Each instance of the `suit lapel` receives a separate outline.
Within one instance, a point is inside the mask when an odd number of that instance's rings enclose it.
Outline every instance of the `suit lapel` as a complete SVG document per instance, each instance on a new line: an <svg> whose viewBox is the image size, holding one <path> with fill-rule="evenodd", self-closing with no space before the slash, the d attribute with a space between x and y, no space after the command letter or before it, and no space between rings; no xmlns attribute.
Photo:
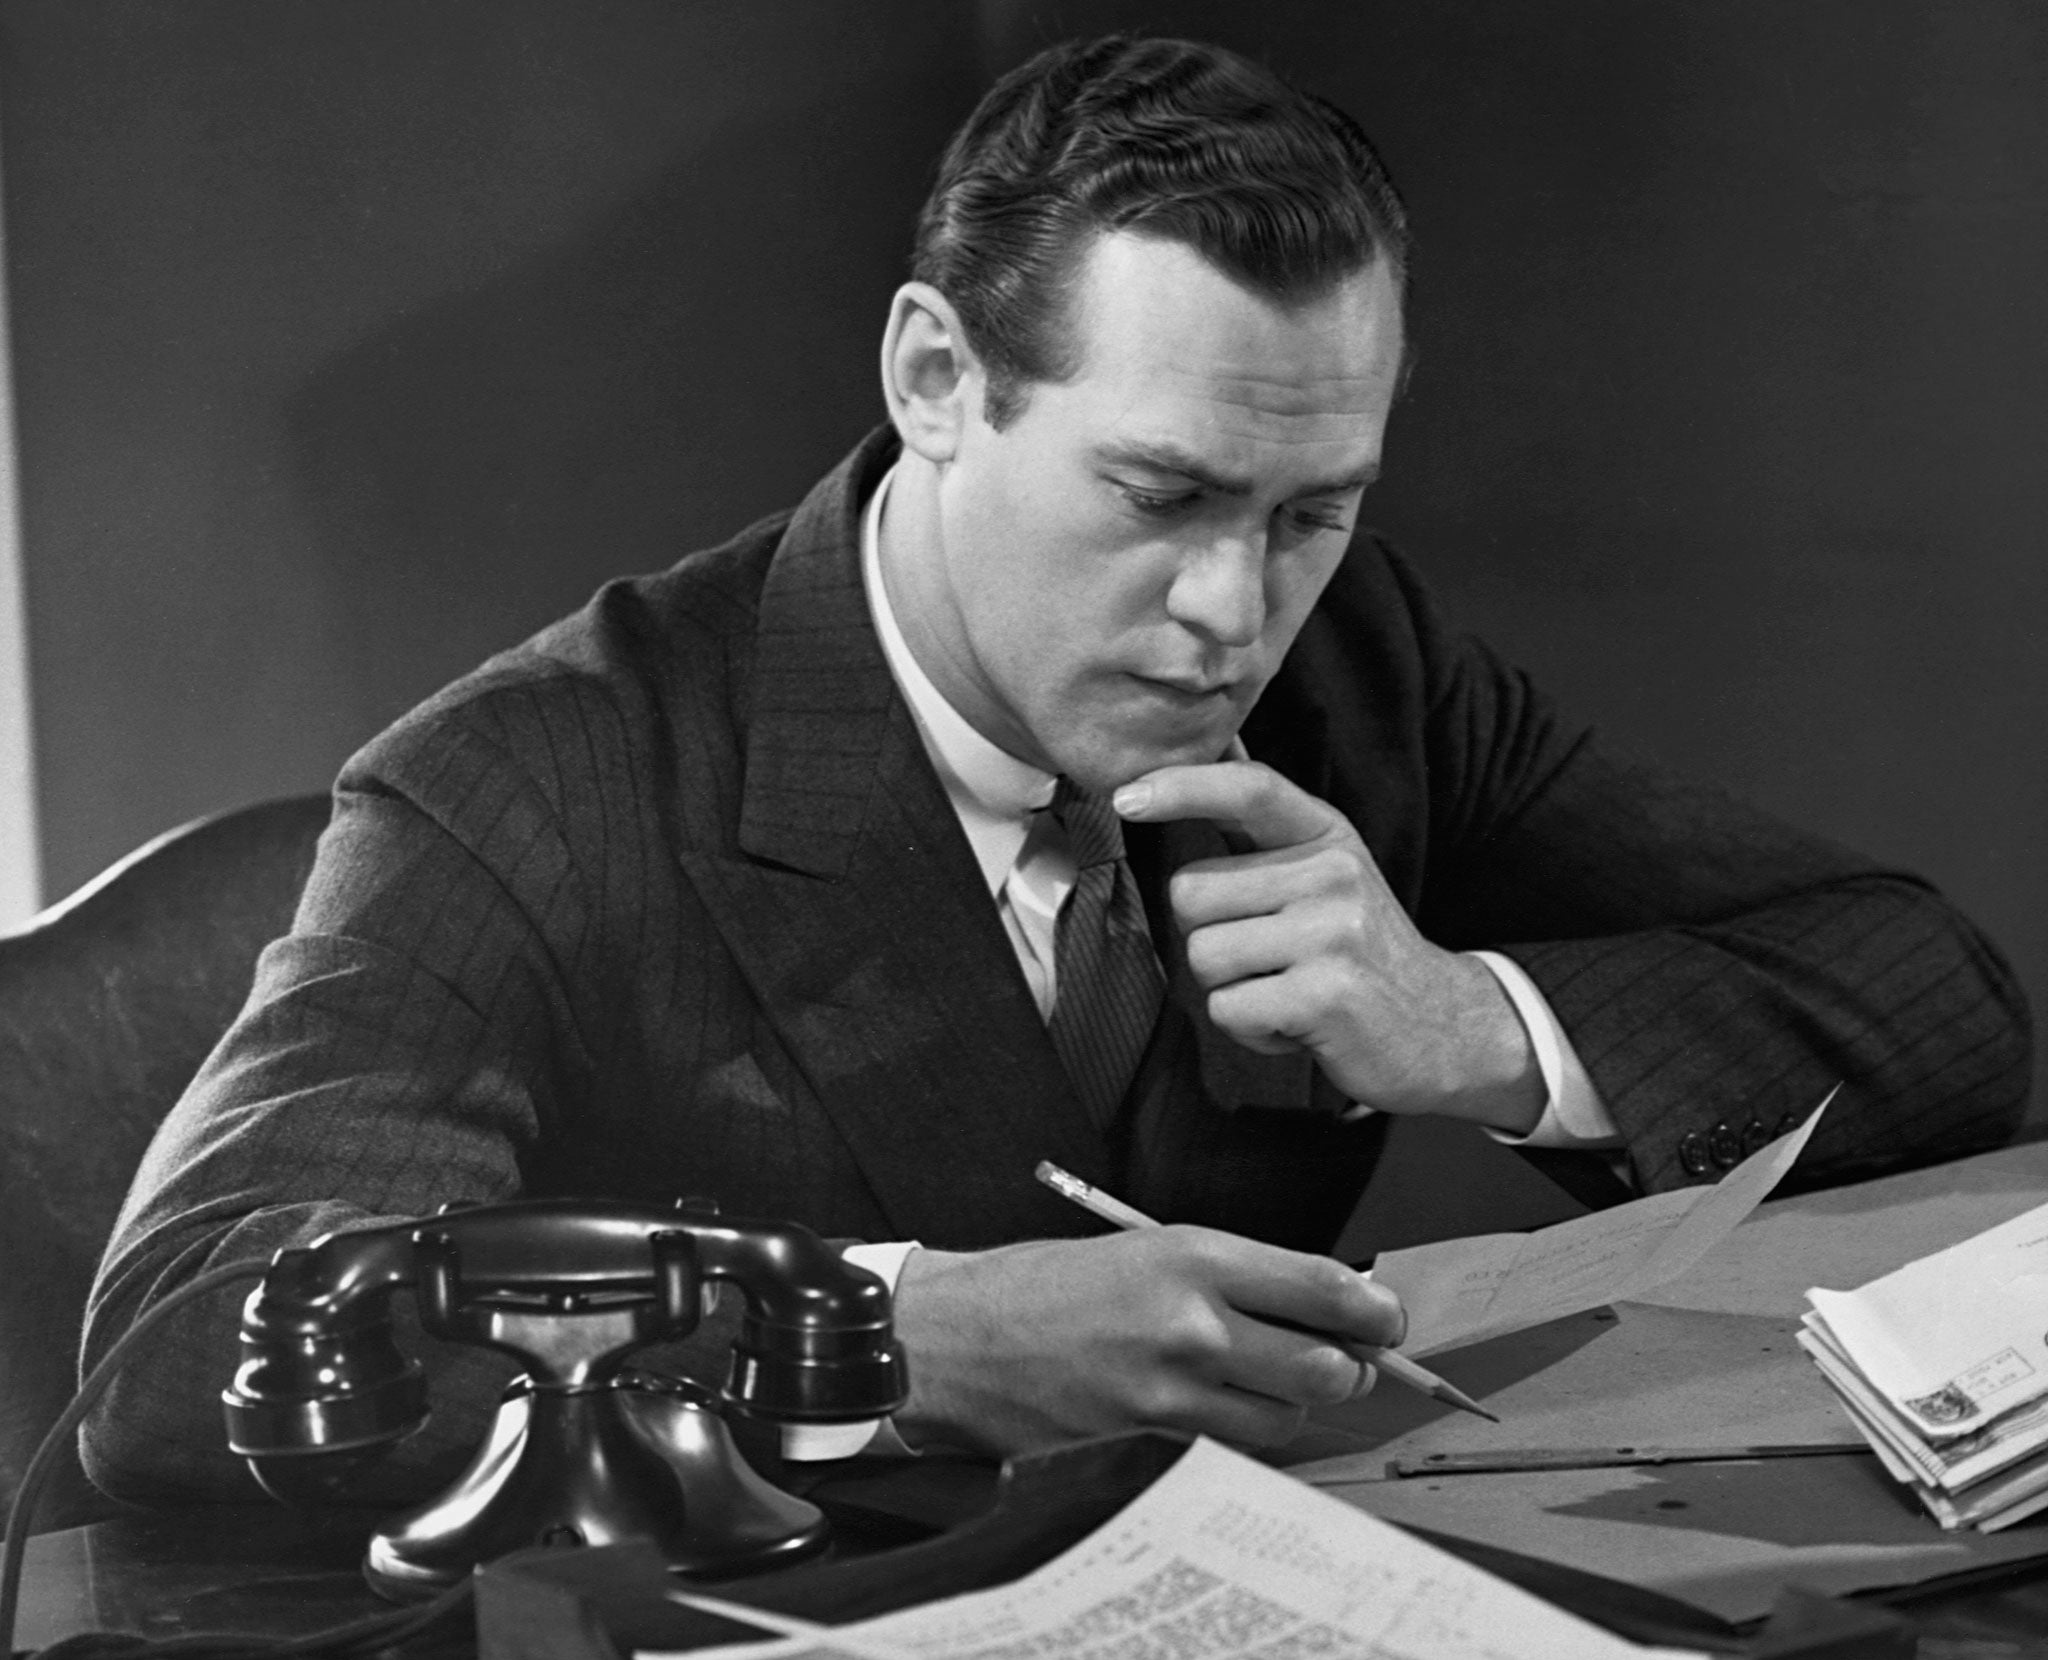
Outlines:
<svg viewBox="0 0 2048 1660"><path fill-rule="evenodd" d="M860 503L890 458L890 446L873 439L813 492L789 524L762 591L736 853L686 852L682 861L764 1010L861 1165L898 1235L954 1248L1081 1230L1087 1222L1032 1180L1034 1163L1048 1157L1094 1180L1106 1177L1107 1153L1069 1088L1013 956L973 855L888 670L870 620L858 562Z"/></svg>

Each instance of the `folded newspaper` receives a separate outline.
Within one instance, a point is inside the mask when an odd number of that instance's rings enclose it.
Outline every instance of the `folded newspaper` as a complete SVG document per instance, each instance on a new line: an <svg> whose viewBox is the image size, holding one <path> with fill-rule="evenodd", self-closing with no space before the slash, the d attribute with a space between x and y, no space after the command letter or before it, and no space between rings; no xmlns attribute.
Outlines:
<svg viewBox="0 0 2048 1660"><path fill-rule="evenodd" d="M2048 1509L2048 1204L1849 1292L1811 1288L1799 1342L1836 1392L1852 1420L1896 1479L1909 1485L1943 1527L1993 1531Z"/></svg>

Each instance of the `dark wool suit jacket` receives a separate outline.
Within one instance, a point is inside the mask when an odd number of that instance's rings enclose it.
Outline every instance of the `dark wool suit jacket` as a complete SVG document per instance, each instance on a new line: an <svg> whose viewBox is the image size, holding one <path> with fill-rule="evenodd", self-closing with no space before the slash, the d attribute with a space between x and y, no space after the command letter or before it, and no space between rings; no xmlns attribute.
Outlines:
<svg viewBox="0 0 2048 1660"><path fill-rule="evenodd" d="M350 762L292 935L265 952L248 1006L161 1131L107 1253L88 1322L91 1358L156 1298L196 1271L368 1220L517 1195L716 1196L729 1214L797 1219L832 1237L909 1238L956 1249L1098 1228L1031 1178L1047 1157L1170 1220L1202 1221L1313 1250L1331 1246L1372 1163L1384 1126L1336 1122L1333 1094L1305 1058L1256 1059L1208 1028L1161 909L1166 872L1226 844L1203 823L1135 835L1132 848L1173 986L1170 1008L1119 1124L1098 1134L1068 1087L974 862L872 633L858 563L858 506L894 453L881 432L786 514L654 577L607 585L582 612L484 666L396 724ZM1521 962L1552 1002L1623 1133L1639 1186L1686 1183L1681 1140L1733 1115L1768 1125L1848 1082L1806 1156L1821 1173L1980 1147L2010 1133L2026 1091L2024 1006L1996 953L1924 883L1788 829L1711 792L1608 759L1481 645L1447 631L1406 564L1363 534L1243 733L1249 749L1349 815L1424 933L1447 948L1500 947ZM233 1292L169 1325L88 1427L84 1453L96 1481L126 1496L254 1491L221 1446L218 1393L235 1364ZM474 1439L503 1365L475 1351L437 1352L435 1424L392 1459L385 1486L404 1492Z"/></svg>

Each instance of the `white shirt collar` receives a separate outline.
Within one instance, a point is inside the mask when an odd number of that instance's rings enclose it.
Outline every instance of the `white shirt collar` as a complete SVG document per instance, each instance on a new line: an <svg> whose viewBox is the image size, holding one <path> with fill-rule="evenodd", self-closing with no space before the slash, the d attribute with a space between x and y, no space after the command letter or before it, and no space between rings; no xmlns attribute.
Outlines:
<svg viewBox="0 0 2048 1660"><path fill-rule="evenodd" d="M1051 803L1056 776L1015 758L982 735L939 692L913 656L895 618L880 568L879 529L885 500L895 473L893 468L879 482L863 514L861 536L862 573L871 614L889 669L912 711L927 752L968 837L992 896L1001 890L1019 854L1034 814Z"/></svg>

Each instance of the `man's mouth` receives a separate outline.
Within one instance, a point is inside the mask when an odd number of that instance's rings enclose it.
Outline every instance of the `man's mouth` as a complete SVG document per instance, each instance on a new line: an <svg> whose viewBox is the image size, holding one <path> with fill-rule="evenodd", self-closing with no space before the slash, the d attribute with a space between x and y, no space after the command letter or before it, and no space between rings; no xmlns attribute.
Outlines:
<svg viewBox="0 0 2048 1660"><path fill-rule="evenodd" d="M1197 677L1152 676L1134 673L1133 678L1143 685L1167 695L1171 698L1191 704L1197 704L1215 698L1228 698L1236 682L1226 679L1206 679Z"/></svg>

